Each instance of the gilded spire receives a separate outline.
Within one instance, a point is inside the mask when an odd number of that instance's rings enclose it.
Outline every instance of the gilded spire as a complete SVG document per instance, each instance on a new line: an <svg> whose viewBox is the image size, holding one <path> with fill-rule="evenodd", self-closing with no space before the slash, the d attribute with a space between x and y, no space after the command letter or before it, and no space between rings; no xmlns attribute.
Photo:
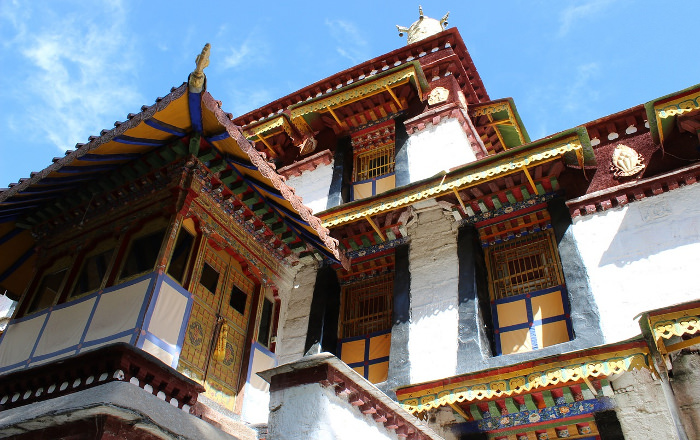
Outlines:
<svg viewBox="0 0 700 440"><path fill-rule="evenodd" d="M407 43L410 44L441 32L447 27L449 12L444 15L440 21L433 19L424 15L422 6L419 6L419 17L418 21L414 22L409 28L397 25L397 29L401 38L405 32L408 34Z"/></svg>
<svg viewBox="0 0 700 440"><path fill-rule="evenodd" d="M205 76L203 71L209 64L210 44L206 43L200 54L197 56L195 61L196 65L195 69L189 76L188 82L190 92L195 93L201 93L205 88Z"/></svg>

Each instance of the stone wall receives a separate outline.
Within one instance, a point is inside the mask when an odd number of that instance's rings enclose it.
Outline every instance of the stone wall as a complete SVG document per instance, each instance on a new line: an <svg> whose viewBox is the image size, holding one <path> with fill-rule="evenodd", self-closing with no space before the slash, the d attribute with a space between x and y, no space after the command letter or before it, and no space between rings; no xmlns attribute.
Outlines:
<svg viewBox="0 0 700 440"><path fill-rule="evenodd" d="M307 263L299 269L292 283L279 291L281 303L277 338L277 351L279 365L298 359L304 355L309 319L309 314L312 302L317 269L314 263Z"/></svg>
<svg viewBox="0 0 700 440"><path fill-rule="evenodd" d="M439 205L435 205L417 210L417 221L408 229L411 237L410 250L410 271L411 275L410 296L410 316L408 350L409 354L411 383L415 383L452 376L457 373L458 325L458 286L459 264L457 256L457 229L453 217L445 214Z"/></svg>
<svg viewBox="0 0 700 440"><path fill-rule="evenodd" d="M644 369L627 372L612 382L612 386L615 391L616 413L626 440L671 439L676 439L673 422L670 417L664 397L660 382L652 378L649 370Z"/></svg>
<svg viewBox="0 0 700 440"><path fill-rule="evenodd" d="M697 350L699 347L695 345L694 350L683 350L680 354L672 355L672 378L671 382L681 414L681 420L690 438L700 433L700 354Z"/></svg>
<svg viewBox="0 0 700 440"><path fill-rule="evenodd" d="M606 343L619 341L638 335L640 331L634 317L642 312L698 298L696 268L700 266L700 204L696 203L700 195L700 185L690 185L618 208L575 219L572 229L579 252L587 269L591 287L600 315L602 328Z"/></svg>

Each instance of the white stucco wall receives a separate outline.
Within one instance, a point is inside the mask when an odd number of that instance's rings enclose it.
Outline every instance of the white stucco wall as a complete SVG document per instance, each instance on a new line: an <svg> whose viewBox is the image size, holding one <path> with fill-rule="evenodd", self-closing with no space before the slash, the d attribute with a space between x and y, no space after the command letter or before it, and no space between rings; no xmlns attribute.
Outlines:
<svg viewBox="0 0 700 440"><path fill-rule="evenodd" d="M581 255L588 272L591 288L601 315L601 325L607 342L621 341L639 334L641 329L633 318L641 312L699 298L700 292L697 287L697 274L700 268L700 185L695 184L629 204L623 207L575 219L572 228Z"/></svg>
<svg viewBox="0 0 700 440"><path fill-rule="evenodd" d="M334 391L315 383L293 387L271 393L270 414L268 438L272 440L310 440L381 439L398 439L394 431L389 431L381 424L377 422L369 415L364 415L358 408L351 405L347 400L335 395Z"/></svg>
<svg viewBox="0 0 700 440"><path fill-rule="evenodd" d="M411 275L410 294L410 317L408 346L411 384L455 375L457 370L458 328L458 273L457 238L451 217L446 216L440 208L435 209L419 213L417 222L409 231L411 236L410 253L410 271Z"/></svg>
<svg viewBox="0 0 700 440"><path fill-rule="evenodd" d="M471 147L466 134L458 120L451 118L443 118L438 125L431 125L409 136L407 143L408 168L411 182L421 180L432 176L444 170L475 161L476 157Z"/></svg>
<svg viewBox="0 0 700 440"><path fill-rule="evenodd" d="M315 170L303 172L300 176L291 177L285 182L295 189L296 194L303 198L303 203L311 209L315 213L325 210L327 206L329 189L332 181L333 171L333 161L327 165L320 164Z"/></svg>

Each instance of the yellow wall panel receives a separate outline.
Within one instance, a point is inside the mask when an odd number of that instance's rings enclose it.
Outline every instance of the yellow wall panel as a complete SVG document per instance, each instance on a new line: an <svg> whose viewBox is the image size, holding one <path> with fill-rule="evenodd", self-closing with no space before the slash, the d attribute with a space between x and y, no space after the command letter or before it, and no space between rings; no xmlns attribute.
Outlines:
<svg viewBox="0 0 700 440"><path fill-rule="evenodd" d="M566 322L564 321L556 321L558 322L548 323L541 326L535 326L536 337L539 347L545 347L569 341L569 337Z"/></svg>
<svg viewBox="0 0 700 440"><path fill-rule="evenodd" d="M499 338L500 336L501 350L502 354L507 354L525 352L532 350L532 344L530 338L529 330L526 327L525 329L521 329L500 333Z"/></svg>
<svg viewBox="0 0 700 440"><path fill-rule="evenodd" d="M500 328L507 327L513 325L525 323L527 322L527 312L525 299L522 300L499 304L497 306L498 323Z"/></svg>
<svg viewBox="0 0 700 440"><path fill-rule="evenodd" d="M364 361L365 343L365 339L355 341L347 342L342 342L341 353L341 360L346 363L350 364Z"/></svg>
<svg viewBox="0 0 700 440"><path fill-rule="evenodd" d="M396 187L395 182L395 175L392 175L385 177L376 180L376 195L395 188Z"/></svg>
<svg viewBox="0 0 700 440"><path fill-rule="evenodd" d="M391 339L391 333L387 333L382 335L376 336L370 339L370 343L369 358L371 360L383 357L387 357L390 353Z"/></svg>
<svg viewBox="0 0 700 440"><path fill-rule="evenodd" d="M560 291L557 291L531 298L532 311L534 320L560 316L565 313L562 301L562 295Z"/></svg>
<svg viewBox="0 0 700 440"><path fill-rule="evenodd" d="M372 189L373 187L372 182L365 182L367 183L355 184L353 187L353 192L354 200L363 199L372 196Z"/></svg>
<svg viewBox="0 0 700 440"><path fill-rule="evenodd" d="M373 365L369 365L368 370L369 368L368 380L374 384L386 381L388 376L388 370L389 362L381 362Z"/></svg>

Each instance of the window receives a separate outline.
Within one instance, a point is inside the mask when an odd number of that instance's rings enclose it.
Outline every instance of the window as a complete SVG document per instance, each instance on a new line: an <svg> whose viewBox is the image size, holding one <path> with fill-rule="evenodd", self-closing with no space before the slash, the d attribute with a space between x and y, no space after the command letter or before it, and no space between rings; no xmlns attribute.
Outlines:
<svg viewBox="0 0 700 440"><path fill-rule="evenodd" d="M185 277L187 268L194 245L194 236L188 232L185 228L181 228L177 238L171 259L167 272L172 278L182 285L185 283Z"/></svg>
<svg viewBox="0 0 700 440"><path fill-rule="evenodd" d="M247 294L241 290L237 285L233 285L231 291L230 299L229 304L233 308L239 313L244 316L245 310L247 299Z"/></svg>
<svg viewBox="0 0 700 440"><path fill-rule="evenodd" d="M215 294L219 279L219 273L211 266L205 261L200 278L199 283L213 294Z"/></svg>
<svg viewBox="0 0 700 440"><path fill-rule="evenodd" d="M85 260L82 267L70 296L75 297L81 294L96 290L100 287L105 276L111 260L114 249L110 249L88 256Z"/></svg>
<svg viewBox="0 0 700 440"><path fill-rule="evenodd" d="M551 230L547 230L541 233L529 235L491 246L488 250L489 260L489 269L493 299L500 299L522 294L538 291L563 284L563 278L554 244Z"/></svg>
<svg viewBox="0 0 700 440"><path fill-rule="evenodd" d="M60 270L44 275L38 288L26 313L29 314L49 307L53 304L57 297L61 286L67 272L67 268L62 268Z"/></svg>
<svg viewBox="0 0 700 440"><path fill-rule="evenodd" d="M343 300L341 312L342 321L341 338L353 337L390 329L391 325L393 296L393 273L392 273L349 284L343 290Z"/></svg>
<svg viewBox="0 0 700 440"><path fill-rule="evenodd" d="M129 249L121 274L120 279L124 279L153 270L165 235L165 228L146 235L141 236L133 240Z"/></svg>
<svg viewBox="0 0 700 440"><path fill-rule="evenodd" d="M354 182L357 182L375 178L394 172L395 157L394 159L394 143L391 144L360 154L356 157Z"/></svg>
<svg viewBox="0 0 700 440"><path fill-rule="evenodd" d="M270 339L272 327L274 304L272 301L267 298L263 298L263 302L258 334L258 342L264 346L269 348L270 344Z"/></svg>

